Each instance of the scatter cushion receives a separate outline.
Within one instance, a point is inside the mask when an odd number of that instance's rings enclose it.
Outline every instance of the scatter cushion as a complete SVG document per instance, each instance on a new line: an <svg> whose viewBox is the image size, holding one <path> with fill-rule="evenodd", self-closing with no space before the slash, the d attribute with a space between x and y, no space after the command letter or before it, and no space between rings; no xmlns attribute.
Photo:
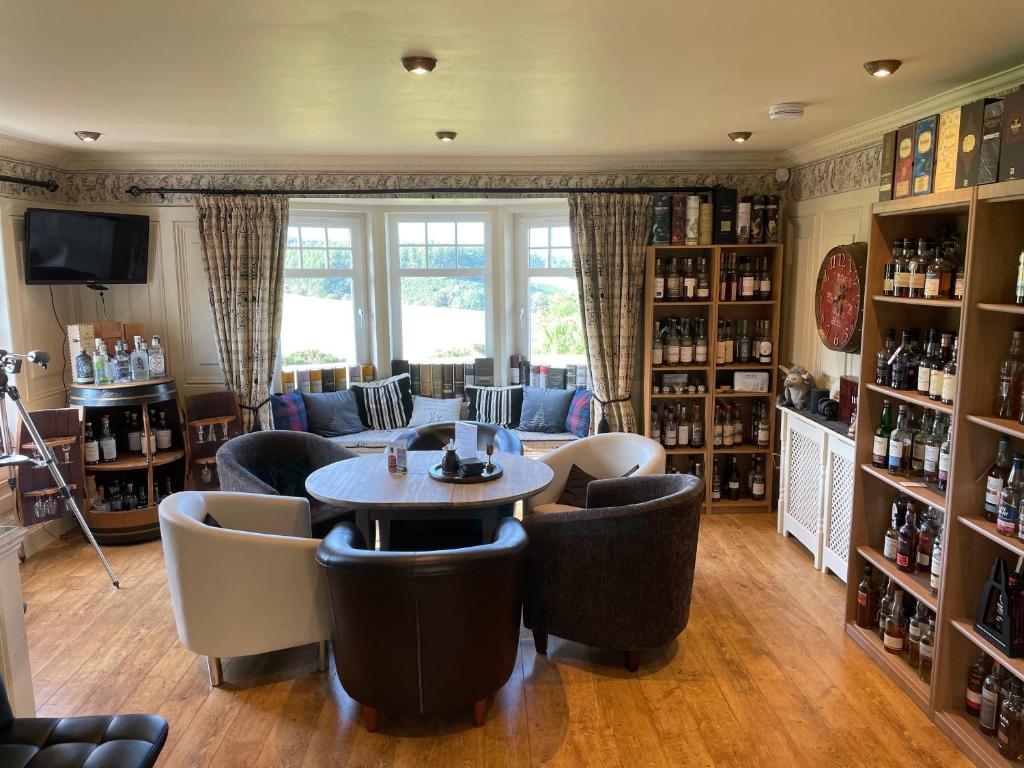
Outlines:
<svg viewBox="0 0 1024 768"><path fill-rule="evenodd" d="M518 426L519 430L549 433L563 432L570 404L575 391L534 387L524 387L521 418Z"/></svg>
<svg viewBox="0 0 1024 768"><path fill-rule="evenodd" d="M378 430L395 429L407 426L413 411L413 401L411 391L411 378L408 372L379 381L367 383L353 383L351 389L357 400L360 420L371 429Z"/></svg>
<svg viewBox="0 0 1024 768"><path fill-rule="evenodd" d="M294 390L286 394L274 394L270 397L274 430L308 431L308 417L302 394L299 390Z"/></svg>
<svg viewBox="0 0 1024 768"><path fill-rule="evenodd" d="M203 523L208 526L218 528L224 528L215 517L208 513L204 517Z"/></svg>
<svg viewBox="0 0 1024 768"><path fill-rule="evenodd" d="M517 427L520 422L523 403L524 387L518 385L502 387L488 387L466 386L466 392L468 403L468 420L509 427Z"/></svg>
<svg viewBox="0 0 1024 768"><path fill-rule="evenodd" d="M584 471L578 465L573 464L568 474L565 486L556 504L579 508L586 507L587 490L589 483L597 478Z"/></svg>
<svg viewBox="0 0 1024 768"><path fill-rule="evenodd" d="M311 472L311 467L307 457L300 456L265 467L249 467L248 471L283 496L306 497L305 484L306 479Z"/></svg>
<svg viewBox="0 0 1024 768"><path fill-rule="evenodd" d="M407 427L412 428L435 423L456 421L460 419L463 400L459 398L434 398L419 396L413 396L413 411Z"/></svg>
<svg viewBox="0 0 1024 768"><path fill-rule="evenodd" d="M365 430L366 426L361 418L356 396L351 390L323 393L302 393L308 424L308 431L324 437L338 437L357 433Z"/></svg>
<svg viewBox="0 0 1024 768"><path fill-rule="evenodd" d="M564 430L572 433L578 437L583 438L588 436L589 432L591 416L591 405L593 397L592 393L584 389L579 389L574 392L564 423Z"/></svg>

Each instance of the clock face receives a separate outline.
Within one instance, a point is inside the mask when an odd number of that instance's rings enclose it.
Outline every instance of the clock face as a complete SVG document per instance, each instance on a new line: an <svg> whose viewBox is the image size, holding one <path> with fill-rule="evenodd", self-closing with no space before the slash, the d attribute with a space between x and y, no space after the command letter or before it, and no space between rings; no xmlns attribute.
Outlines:
<svg viewBox="0 0 1024 768"><path fill-rule="evenodd" d="M850 352L859 350L863 308L865 248L863 243L857 243L847 246L838 246L830 250L823 261L819 271L815 305L816 321L820 339L830 349Z"/></svg>

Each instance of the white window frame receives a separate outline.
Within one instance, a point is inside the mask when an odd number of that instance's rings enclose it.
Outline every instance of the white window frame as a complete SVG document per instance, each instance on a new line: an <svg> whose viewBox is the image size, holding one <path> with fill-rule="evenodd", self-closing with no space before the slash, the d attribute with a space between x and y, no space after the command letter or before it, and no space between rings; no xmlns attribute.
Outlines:
<svg viewBox="0 0 1024 768"><path fill-rule="evenodd" d="M517 216L514 249L516 303L518 307L519 320L516 324L517 332L514 341L515 350L533 362L533 353L531 349L531 338L529 298L529 281L531 277L568 277L576 280L575 268L530 268L529 263L529 229L536 227L570 226L568 213L563 214L546 213L542 214L521 214Z"/></svg>
<svg viewBox="0 0 1024 768"><path fill-rule="evenodd" d="M371 351L368 317L368 283L367 242L364 215L343 211L334 211L330 209L297 207L293 204L289 211L288 227L315 226L351 229L352 236L352 269L319 269L285 268L283 277L329 278L334 277L351 278L352 287L356 357L356 361L346 361L346 366L356 365L370 359ZM283 350L278 349L278 375L283 368ZM282 328L285 319L282 315Z"/></svg>
<svg viewBox="0 0 1024 768"><path fill-rule="evenodd" d="M410 213L387 213L387 254L389 294L389 321L392 359L404 359L401 301L401 277L483 277L485 296L485 356L497 358L497 349L494 318L497 301L493 271L501 266L495 262L495 245L493 241L493 216L491 212L454 211L450 212ZM398 225L406 222L482 222L484 226L484 266L480 268L404 268L400 267ZM443 335L444 329L439 328L438 333ZM422 362L409 359L411 363Z"/></svg>

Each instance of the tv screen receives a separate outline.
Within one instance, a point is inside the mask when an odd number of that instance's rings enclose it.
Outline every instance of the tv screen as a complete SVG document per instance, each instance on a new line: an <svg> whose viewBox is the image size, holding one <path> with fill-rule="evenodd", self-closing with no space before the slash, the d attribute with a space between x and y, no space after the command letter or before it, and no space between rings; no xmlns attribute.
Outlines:
<svg viewBox="0 0 1024 768"><path fill-rule="evenodd" d="M27 209L25 219L25 284L84 284L89 283L112 284L143 284L147 282L148 258L149 220L148 216L37 209Z"/></svg>

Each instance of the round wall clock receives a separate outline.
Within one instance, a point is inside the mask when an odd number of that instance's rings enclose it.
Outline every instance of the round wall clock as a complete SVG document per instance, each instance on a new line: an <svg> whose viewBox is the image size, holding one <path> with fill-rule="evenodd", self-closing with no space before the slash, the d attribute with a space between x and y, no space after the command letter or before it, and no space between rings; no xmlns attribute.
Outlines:
<svg viewBox="0 0 1024 768"><path fill-rule="evenodd" d="M823 344L830 349L846 352L859 352L861 343L861 332L863 313L867 243L861 242L833 247L826 255L819 270L815 300L815 317L819 336Z"/></svg>

